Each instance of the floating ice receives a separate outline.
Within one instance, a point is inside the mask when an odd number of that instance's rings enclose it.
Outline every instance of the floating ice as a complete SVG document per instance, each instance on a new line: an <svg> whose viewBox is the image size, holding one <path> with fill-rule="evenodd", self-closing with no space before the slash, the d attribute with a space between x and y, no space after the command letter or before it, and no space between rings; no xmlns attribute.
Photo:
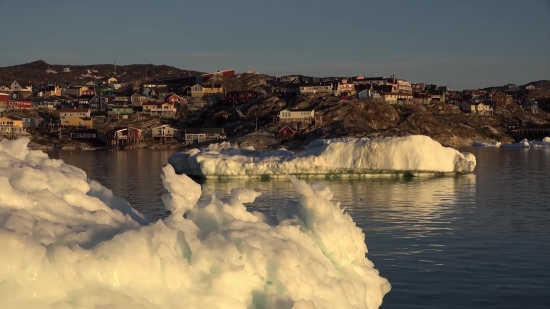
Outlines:
<svg viewBox="0 0 550 309"><path fill-rule="evenodd" d="M473 172L476 162L474 155L467 153L461 153L455 149L444 147L439 143L426 136L418 135L404 137L377 139L354 139L346 138L327 140L317 140L313 142L302 152L295 154L285 149L263 152L257 151L252 148L232 148L226 143L217 145L201 150L195 149L185 152L176 152L168 160L178 173L195 176L208 177L228 176L239 177L283 176L287 173L292 174L322 175L335 174L341 174L351 176L376 173L393 172L415 173L420 172L450 173L457 172Z"/></svg>
<svg viewBox="0 0 550 309"><path fill-rule="evenodd" d="M485 142L475 141L472 146L477 147L499 147L501 146L501 142L495 142L497 141L489 142Z"/></svg>
<svg viewBox="0 0 550 309"><path fill-rule="evenodd" d="M390 286L366 257L367 250L362 232L338 204L331 202L333 192L318 182L311 185L291 177L295 189L300 195L299 201L290 202L278 210L275 219L263 214L248 212L243 204L253 202L259 193L246 189L233 189L227 202L213 194L211 202L197 206L201 191L200 186L184 175L177 175L170 164L164 168L163 183L168 192L162 196L165 207L173 214L164 220L150 222L135 210L123 199L113 196L112 192L96 182L88 180L84 172L59 160L50 159L43 152L27 150L28 137L12 141L0 141L0 249L0 308L235 308L242 309L257 308L329 309L336 308L378 308Z"/></svg>
<svg viewBox="0 0 550 309"><path fill-rule="evenodd" d="M502 145L502 147L507 148L550 148L550 137L546 137L539 141L528 141L526 138L521 141L517 143L505 144Z"/></svg>

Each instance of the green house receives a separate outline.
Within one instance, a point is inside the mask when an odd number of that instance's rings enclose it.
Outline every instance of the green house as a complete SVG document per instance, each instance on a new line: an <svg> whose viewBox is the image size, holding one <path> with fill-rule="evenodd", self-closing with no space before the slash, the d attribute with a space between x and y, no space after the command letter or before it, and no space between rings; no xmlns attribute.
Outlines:
<svg viewBox="0 0 550 309"><path fill-rule="evenodd" d="M123 106L125 107L115 106L117 107L112 107L112 109L111 111L120 115L132 115L133 113L133 108L131 107Z"/></svg>

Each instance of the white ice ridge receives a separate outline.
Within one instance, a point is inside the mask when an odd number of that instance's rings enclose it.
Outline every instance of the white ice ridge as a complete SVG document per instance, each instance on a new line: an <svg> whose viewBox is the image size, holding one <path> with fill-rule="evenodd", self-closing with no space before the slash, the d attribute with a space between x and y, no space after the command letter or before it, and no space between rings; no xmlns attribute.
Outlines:
<svg viewBox="0 0 550 309"><path fill-rule="evenodd" d="M248 211L242 203L252 203L260 194L247 189L232 189L230 198L224 200L213 194L211 201L197 205L202 188L185 175L177 175L169 164L163 169L163 182L167 192L162 197L165 207L173 213L164 220L150 222L131 207L124 199L113 196L112 192L96 182L88 180L84 172L59 160L50 159L43 152L27 150L28 137L13 141L3 140L0 145L0 308L113 308L117 309L128 308L220 308L237 309L286 308L291 309L378 308L390 286L366 257L367 249L363 232L332 198L331 190L319 183L308 184L291 176L299 200L280 207L275 217Z"/></svg>
<svg viewBox="0 0 550 309"><path fill-rule="evenodd" d="M253 147L243 148L232 148L229 143L217 144L203 150L195 149L185 152L176 152L168 160L178 173L194 176L209 177L223 176L244 177L269 175L273 176L289 174L325 175L330 174L346 174L350 175L391 172L436 172L440 173L473 172L476 165L475 156L469 153L462 153L454 149L443 146L429 137L420 135L414 135L405 137L374 139L343 139L317 140L308 145L305 151L296 154L285 149L264 152L256 151Z"/></svg>

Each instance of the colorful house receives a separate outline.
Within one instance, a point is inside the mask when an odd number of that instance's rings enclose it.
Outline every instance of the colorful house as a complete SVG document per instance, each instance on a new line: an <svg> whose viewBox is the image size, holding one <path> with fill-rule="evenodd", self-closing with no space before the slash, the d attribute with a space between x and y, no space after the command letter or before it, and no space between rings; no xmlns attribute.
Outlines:
<svg viewBox="0 0 550 309"><path fill-rule="evenodd" d="M22 119L17 117L9 117L5 116L0 118L0 136L6 137L9 138L13 138L17 137L21 135L25 132Z"/></svg>
<svg viewBox="0 0 550 309"><path fill-rule="evenodd" d="M214 114L214 118L216 123L216 126L222 126L227 123L231 121L232 117L232 116L229 112L223 111L217 112L219 113Z"/></svg>
<svg viewBox="0 0 550 309"><path fill-rule="evenodd" d="M197 84L191 87L191 96L194 98L200 98L204 96L203 87L202 85Z"/></svg>
<svg viewBox="0 0 550 309"><path fill-rule="evenodd" d="M169 126L170 125L163 125L156 127L152 128L152 136L154 140L172 139L177 137L178 130Z"/></svg>
<svg viewBox="0 0 550 309"><path fill-rule="evenodd" d="M287 139L295 137L298 131L291 128L289 126L285 126L279 130L278 133L278 137L283 139Z"/></svg>
<svg viewBox="0 0 550 309"><path fill-rule="evenodd" d="M107 131L107 145L115 147L128 145L129 144L140 143L143 139L142 130L132 127L125 126L121 127L115 127L114 129Z"/></svg>
<svg viewBox="0 0 550 309"><path fill-rule="evenodd" d="M494 95L491 100L492 101L492 105L497 109L501 109L505 107L507 105L511 103L511 97L503 92L500 91Z"/></svg>
<svg viewBox="0 0 550 309"><path fill-rule="evenodd" d="M59 110L60 119L62 120L63 119L74 116L84 118L90 118L91 116L91 110L88 108L65 108Z"/></svg>
<svg viewBox="0 0 550 309"><path fill-rule="evenodd" d="M204 86L203 84L203 89L202 89L204 97L205 96L213 95L217 94L221 94L224 92L223 87L221 84L212 84L214 85Z"/></svg>
<svg viewBox="0 0 550 309"><path fill-rule="evenodd" d="M222 139L226 139L226 134L223 128L189 128L185 129L185 133L184 137L185 139L185 143L189 144L194 143L199 143L205 141L209 141Z"/></svg>
<svg viewBox="0 0 550 309"><path fill-rule="evenodd" d="M151 116L155 117L170 118L175 118L177 109L173 103L165 102L147 102L142 104L143 108L143 112L147 113Z"/></svg>
<svg viewBox="0 0 550 309"><path fill-rule="evenodd" d="M78 116L69 116L62 119L60 119L60 125L63 127L82 127L91 128L93 125L93 119L91 118L82 117Z"/></svg>
<svg viewBox="0 0 550 309"><path fill-rule="evenodd" d="M113 116L123 118L121 119L126 119L130 118L133 114L134 112L132 107L130 106L110 106L109 116Z"/></svg>
<svg viewBox="0 0 550 309"><path fill-rule="evenodd" d="M310 123L314 121L314 114L315 114L313 109L309 110L288 110L286 109L279 112L279 121L284 123L291 122L305 122Z"/></svg>

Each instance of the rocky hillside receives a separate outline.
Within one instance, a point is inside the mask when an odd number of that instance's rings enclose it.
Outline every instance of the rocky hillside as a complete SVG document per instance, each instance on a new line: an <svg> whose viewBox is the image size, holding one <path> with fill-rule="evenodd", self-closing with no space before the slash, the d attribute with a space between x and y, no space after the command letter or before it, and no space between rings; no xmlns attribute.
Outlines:
<svg viewBox="0 0 550 309"><path fill-rule="evenodd" d="M193 74L199 74L200 72L179 69L171 66L147 64L117 65L115 70L114 64L80 65L61 65L49 64L44 61L40 60L34 62L12 66L4 67L0 67L0 84L9 85L16 79L23 82L28 82L35 84L46 82L59 84L71 82L72 83L84 83L93 80L115 76L118 80L130 83L138 83L145 80L151 80L164 77Z"/></svg>
<svg viewBox="0 0 550 309"><path fill-rule="evenodd" d="M243 91L247 90L256 91L260 93L272 93L273 87L268 82L270 77L264 74L250 73L245 73L241 74L238 74L230 78L223 77L219 76L215 76L209 79L205 84L207 85L218 84L222 84L226 91Z"/></svg>
<svg viewBox="0 0 550 309"><path fill-rule="evenodd" d="M391 105L385 102L350 100L343 100L330 96L315 96L294 98L286 100L273 96L268 96L264 101L248 106L244 105L241 109L246 118L241 118L233 111L235 121L224 126L230 141L245 146L249 145L258 146L276 147L282 144L291 147L301 147L318 138L350 137L374 137L397 136L412 134L421 134L430 136L444 145L455 146L469 146L475 141L490 141L511 142L519 136L508 135L503 125L521 122L531 125L550 125L547 112L542 111L535 115L526 111L514 104L490 117L477 116L461 112L459 107L451 104L437 103L426 105ZM315 126L303 125L298 128L301 137L295 141L281 141L276 139L276 132L284 125L274 122L274 116L284 108L299 109L315 108L316 114L322 115L322 124ZM193 125L200 126L211 126L210 120L215 112L222 108L214 104L211 109L205 110L203 114Z"/></svg>

